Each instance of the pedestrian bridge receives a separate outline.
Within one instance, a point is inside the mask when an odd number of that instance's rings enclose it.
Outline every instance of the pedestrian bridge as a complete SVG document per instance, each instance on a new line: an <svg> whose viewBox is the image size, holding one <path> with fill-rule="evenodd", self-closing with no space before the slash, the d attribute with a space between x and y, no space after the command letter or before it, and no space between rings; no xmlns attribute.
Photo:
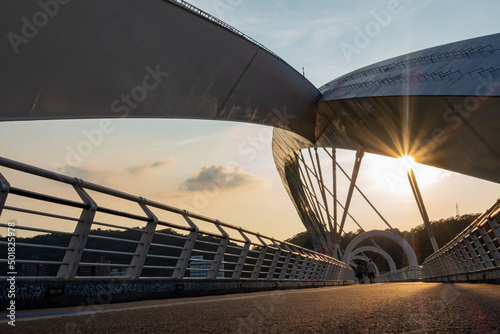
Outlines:
<svg viewBox="0 0 500 334"><path fill-rule="evenodd" d="M278 172L305 226L314 235L315 252L254 231L128 193L0 157L0 212L13 211L30 223L1 222L2 234L8 236L1 239L2 303L8 303L10 290L28 307L64 300L75 303L90 297L93 302L106 302L99 290L103 285L114 290L113 299L120 295L175 296L184 291L216 291L222 285L233 292L353 283L353 272L348 262L341 261L339 242L349 210L349 199L343 204L343 219L337 219L337 190L325 188L319 169L313 174L303 158L307 151L318 168L317 150L326 147L335 167L335 148L356 150L358 169L364 152L394 157L413 155L419 162L495 182L500 182L500 139L498 129L500 34L456 42L389 59L342 76L317 89L303 76L263 46L223 22L180 0L120 0L98 1L54 1L49 9L38 2L8 2L0 13L4 38L0 43L0 52L4 57L0 82L0 121L15 121L95 118L176 118L239 121L274 126L273 152ZM423 279L427 281L468 281L499 282L500 203L497 199L489 209L447 245L438 250L422 264L397 269L379 278L392 281ZM8 234L18 230L31 232L34 237L16 239L14 248ZM4 171L21 173L27 182L13 185ZM320 181L320 193L313 194L310 177ZM57 184L58 193L46 194L44 184ZM352 174L349 195L356 189L357 172ZM335 207L327 206L331 195ZM373 317L381 314L370 308Z"/></svg>
<svg viewBox="0 0 500 334"><path fill-rule="evenodd" d="M0 167L23 173L36 185L59 184L60 192L55 195L12 185L0 173L0 212L9 211L37 219L23 219L23 224L18 225L13 221L0 224L8 232L0 244L4 250L0 263L6 276L2 277L2 303L8 304L9 291L15 291L18 308L27 308L78 304L84 302L128 301L141 299L252 291L353 284L355 275L349 263L349 256L358 240L353 241L346 250L344 262L326 254L317 252L224 222L82 180L6 159L0 157ZM498 241L499 237L500 199L451 242L429 257L423 264L422 273L426 281L451 281L498 282L500 270ZM409 267L391 271L378 277L378 281L419 281L419 267L414 264ZM38 234L34 237L8 239L18 231L26 231Z"/></svg>

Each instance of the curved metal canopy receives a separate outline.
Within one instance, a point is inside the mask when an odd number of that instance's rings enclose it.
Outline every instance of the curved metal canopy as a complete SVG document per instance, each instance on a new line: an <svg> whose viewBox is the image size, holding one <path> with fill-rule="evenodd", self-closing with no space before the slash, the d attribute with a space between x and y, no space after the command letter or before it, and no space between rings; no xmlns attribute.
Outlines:
<svg viewBox="0 0 500 334"><path fill-rule="evenodd" d="M500 107L500 33L448 44L392 58L357 70L334 80L321 87L322 96L316 104L318 108L315 140L304 146L297 143L296 135L277 129L273 143L275 162L285 183L284 167L292 152L313 145L357 150L361 145L367 152L393 157L408 155L414 157L417 162L500 183ZM283 147L288 147L285 156Z"/></svg>
<svg viewBox="0 0 500 334"><path fill-rule="evenodd" d="M276 126L298 132L309 139L314 140L315 113L312 102L320 96L319 91L297 71L262 46L220 21L180 0L57 0L51 1L18 0L3 2L0 14L0 31L5 38L0 39L0 71L0 121L15 120L136 117L141 118L175 118L241 121Z"/></svg>

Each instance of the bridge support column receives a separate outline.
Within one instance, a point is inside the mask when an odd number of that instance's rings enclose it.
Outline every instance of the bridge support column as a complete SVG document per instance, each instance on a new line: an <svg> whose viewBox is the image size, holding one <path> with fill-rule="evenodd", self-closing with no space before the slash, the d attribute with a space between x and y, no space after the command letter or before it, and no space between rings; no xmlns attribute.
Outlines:
<svg viewBox="0 0 500 334"><path fill-rule="evenodd" d="M431 227L429 219L422 197L417 183L415 175L411 168L407 173L408 178L414 195L421 215L428 233L431 243L434 252L438 252L439 248Z"/></svg>
<svg viewBox="0 0 500 334"><path fill-rule="evenodd" d="M343 228L346 221L347 216L352 197L354 191L357 178L361 166L361 162L364 154L364 148L360 147L356 153L356 158L348 191L346 202L343 213L342 219L338 231L338 235L342 235Z"/></svg>

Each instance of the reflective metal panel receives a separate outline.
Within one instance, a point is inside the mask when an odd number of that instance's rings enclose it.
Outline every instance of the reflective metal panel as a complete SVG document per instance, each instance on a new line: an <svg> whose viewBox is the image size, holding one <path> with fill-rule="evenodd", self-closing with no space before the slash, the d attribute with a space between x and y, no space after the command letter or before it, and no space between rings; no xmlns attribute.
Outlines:
<svg viewBox="0 0 500 334"><path fill-rule="evenodd" d="M260 46L205 17L198 15L173 1L147 0L90 0L52 1L58 6L51 8L53 16L36 1L21 0L4 3L0 12L1 32L5 37L10 33L11 39L1 38L0 51L2 55L0 85L0 120L130 117L194 118L235 120L284 127L313 137L315 114L308 110L319 95L318 90L298 72ZM46 22L38 21L46 17Z"/></svg>

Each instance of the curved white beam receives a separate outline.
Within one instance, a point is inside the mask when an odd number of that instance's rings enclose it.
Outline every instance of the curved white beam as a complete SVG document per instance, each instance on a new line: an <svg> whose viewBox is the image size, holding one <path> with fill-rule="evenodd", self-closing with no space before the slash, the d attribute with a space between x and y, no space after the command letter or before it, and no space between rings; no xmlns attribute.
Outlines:
<svg viewBox="0 0 500 334"><path fill-rule="evenodd" d="M357 264L354 262L357 260L361 260L365 262L368 262L369 260L369 258L365 256L353 256L351 259L350 265L354 267L355 268ZM375 268L376 276L379 276L380 274L379 270L376 264L375 263Z"/></svg>
<svg viewBox="0 0 500 334"><path fill-rule="evenodd" d="M352 251L350 258L359 254L359 253L366 252L374 252L379 254L384 257L388 264L389 264L390 270L391 271L397 271L396 266L394 261L390 255L386 252L380 248L373 246L365 246L357 248L356 249Z"/></svg>
<svg viewBox="0 0 500 334"><path fill-rule="evenodd" d="M374 237L384 237L392 240L399 244L403 249L408 259L410 267L418 267L418 262L415 254L408 242L398 235L392 233L387 231L377 230L373 230L371 231L365 232L357 236L350 242L345 251L342 261L346 263L350 262L350 256L357 244L366 239Z"/></svg>

